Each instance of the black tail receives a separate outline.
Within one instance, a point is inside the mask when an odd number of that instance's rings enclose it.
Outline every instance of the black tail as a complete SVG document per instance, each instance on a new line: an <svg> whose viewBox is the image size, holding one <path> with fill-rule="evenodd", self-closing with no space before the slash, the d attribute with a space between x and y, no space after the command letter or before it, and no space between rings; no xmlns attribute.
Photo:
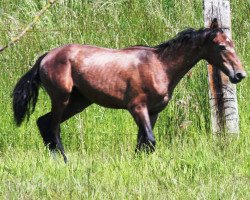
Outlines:
<svg viewBox="0 0 250 200"><path fill-rule="evenodd" d="M13 91L13 107L14 117L15 121L18 126L22 123L26 116L28 120L30 118L29 117L34 111L38 96L39 89L40 83L41 85L39 74L39 70L40 64L42 60L47 54L46 52L45 54L38 58L38 59L33 67L23 76L21 78L17 83Z"/></svg>

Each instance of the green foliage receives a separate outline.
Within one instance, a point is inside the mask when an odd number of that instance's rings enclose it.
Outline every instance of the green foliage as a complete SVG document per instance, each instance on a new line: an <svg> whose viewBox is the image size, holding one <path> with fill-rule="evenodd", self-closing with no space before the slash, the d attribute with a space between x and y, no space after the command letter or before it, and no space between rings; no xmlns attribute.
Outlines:
<svg viewBox="0 0 250 200"><path fill-rule="evenodd" d="M136 140L137 129L130 115L126 111L106 109L96 106L89 107L82 113L65 122L62 126L62 137L69 160L68 166L64 164L60 156L55 160L51 159L51 155L43 145L35 123L36 119L50 110L50 101L44 90L40 90L39 100L36 109L29 122L18 128L14 126L12 113L11 98L12 90L18 79L32 66L39 55L55 47L68 43L90 44L115 48L121 48L137 44L156 45L173 37L180 31L188 27L201 28L203 24L202 1L198 0L125 0L107 1L101 0L91 1L61 0L46 13L34 29L26 34L18 44L0 53L0 162L0 199L162 199L247 199L250 195L250 146L249 125L250 117L249 90L250 84L249 77L237 86L241 129L240 138L211 137L210 117L208 97L208 91L205 62L200 62L192 72L192 76L185 76L174 93L174 97L169 105L161 114L155 128L155 133L157 141L157 151L151 155L134 155ZM8 0L0 0L0 45L4 45L21 31L46 4L45 0L34 1ZM250 63L250 35L249 28L250 2L246 1L239 2L232 0L232 29L237 51L248 72Z"/></svg>

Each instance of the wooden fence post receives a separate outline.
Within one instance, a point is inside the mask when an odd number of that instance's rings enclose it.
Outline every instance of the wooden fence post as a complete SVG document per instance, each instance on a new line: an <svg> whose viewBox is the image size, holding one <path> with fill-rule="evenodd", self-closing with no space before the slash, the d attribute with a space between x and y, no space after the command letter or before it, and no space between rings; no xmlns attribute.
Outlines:
<svg viewBox="0 0 250 200"><path fill-rule="evenodd" d="M229 79L219 70L208 64L209 96L210 100L211 113L212 129L213 133L231 133L239 135L239 118L237 101L236 86L230 83ZM230 4L230 0L203 0L204 17L205 27L209 28L213 19L217 18L219 25L227 35L231 38L231 27Z"/></svg>

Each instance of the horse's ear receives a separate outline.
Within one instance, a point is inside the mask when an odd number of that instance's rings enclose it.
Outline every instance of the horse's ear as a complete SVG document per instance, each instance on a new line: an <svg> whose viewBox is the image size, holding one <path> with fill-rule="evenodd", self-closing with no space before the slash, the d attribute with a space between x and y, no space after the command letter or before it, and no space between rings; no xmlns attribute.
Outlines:
<svg viewBox="0 0 250 200"><path fill-rule="evenodd" d="M214 18L211 23L210 27L211 29L215 29L219 28L218 22L217 18Z"/></svg>

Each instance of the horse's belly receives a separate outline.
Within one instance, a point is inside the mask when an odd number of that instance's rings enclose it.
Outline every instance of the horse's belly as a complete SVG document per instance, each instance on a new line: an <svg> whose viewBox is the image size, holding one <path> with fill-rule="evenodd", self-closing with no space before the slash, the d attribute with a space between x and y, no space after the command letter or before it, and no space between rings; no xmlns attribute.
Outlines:
<svg viewBox="0 0 250 200"><path fill-rule="evenodd" d="M112 88L111 86L101 87L97 88L89 86L87 88L85 84L85 87L80 87L78 88L79 90L82 94L84 96L94 103L95 103L101 106L109 108L113 108L122 109L126 108L126 107L123 96L122 91L120 91L116 88Z"/></svg>
<svg viewBox="0 0 250 200"><path fill-rule="evenodd" d="M124 97L127 87L127 77L126 70L121 67L103 66L84 66L79 69L75 71L73 77L75 86L79 89L83 95L93 102L102 106L112 108L125 108Z"/></svg>

